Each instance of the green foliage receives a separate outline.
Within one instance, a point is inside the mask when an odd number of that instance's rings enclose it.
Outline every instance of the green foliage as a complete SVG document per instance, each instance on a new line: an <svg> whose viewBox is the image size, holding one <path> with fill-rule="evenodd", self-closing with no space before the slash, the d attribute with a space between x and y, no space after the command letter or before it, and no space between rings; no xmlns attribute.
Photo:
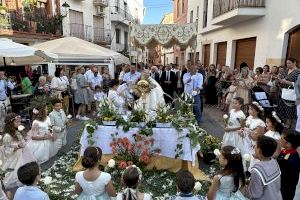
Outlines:
<svg viewBox="0 0 300 200"><path fill-rule="evenodd" d="M219 138L213 136L206 133L202 135L200 141L201 148L201 152L205 153L214 151L214 149L219 149L220 145L220 141L221 142Z"/></svg>

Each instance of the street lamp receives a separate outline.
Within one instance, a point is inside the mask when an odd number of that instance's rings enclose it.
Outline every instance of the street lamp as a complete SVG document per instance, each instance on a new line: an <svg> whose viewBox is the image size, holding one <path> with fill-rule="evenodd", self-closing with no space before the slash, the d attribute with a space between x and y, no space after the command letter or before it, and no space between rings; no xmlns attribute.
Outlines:
<svg viewBox="0 0 300 200"><path fill-rule="evenodd" d="M65 17L67 16L70 8L70 5L66 2L65 1L62 5L63 9L63 13L62 16Z"/></svg>

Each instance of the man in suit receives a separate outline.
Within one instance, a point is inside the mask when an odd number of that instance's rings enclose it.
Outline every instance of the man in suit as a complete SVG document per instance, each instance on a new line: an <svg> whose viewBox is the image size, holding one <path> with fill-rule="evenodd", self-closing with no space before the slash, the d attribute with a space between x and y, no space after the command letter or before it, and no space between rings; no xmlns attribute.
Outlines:
<svg viewBox="0 0 300 200"><path fill-rule="evenodd" d="M188 72L187 71L184 65L180 66L178 71L176 72L177 88L176 90L178 95L182 94L184 90L183 77L184 74Z"/></svg>
<svg viewBox="0 0 300 200"><path fill-rule="evenodd" d="M162 73L160 81L162 88L167 95L164 96L166 104L171 103L172 103L172 100L174 92L176 89L176 77L175 73L171 71L171 69L170 65L168 65L165 67L165 71Z"/></svg>
<svg viewBox="0 0 300 200"><path fill-rule="evenodd" d="M156 66L152 66L151 69L150 74L151 78L152 78L159 83L160 83L160 76L158 70Z"/></svg>

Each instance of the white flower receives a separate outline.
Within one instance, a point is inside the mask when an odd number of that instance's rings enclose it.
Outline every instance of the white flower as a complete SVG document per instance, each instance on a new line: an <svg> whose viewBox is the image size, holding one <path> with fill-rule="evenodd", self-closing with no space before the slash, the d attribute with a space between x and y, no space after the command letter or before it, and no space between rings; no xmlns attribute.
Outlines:
<svg viewBox="0 0 300 200"><path fill-rule="evenodd" d="M22 131L26 128L22 125L19 125L18 127L18 131Z"/></svg>
<svg viewBox="0 0 300 200"><path fill-rule="evenodd" d="M109 168L113 168L114 167L116 163L115 160L111 159L108 161L108 166Z"/></svg>
<svg viewBox="0 0 300 200"><path fill-rule="evenodd" d="M215 157L219 157L221 154L221 153L219 149L215 149L214 152L214 154L217 156Z"/></svg>
<svg viewBox="0 0 300 200"><path fill-rule="evenodd" d="M243 160L249 162L250 162L251 157L250 154L244 154L243 156Z"/></svg>
<svg viewBox="0 0 300 200"><path fill-rule="evenodd" d="M69 114L67 117L69 119L73 118L71 117L73 116Z"/></svg>
<svg viewBox="0 0 300 200"><path fill-rule="evenodd" d="M0 160L0 168L2 165L2 160Z"/></svg>
<svg viewBox="0 0 300 200"><path fill-rule="evenodd" d="M199 191L201 190L202 186L202 184L198 181L195 183L194 190Z"/></svg>
<svg viewBox="0 0 300 200"><path fill-rule="evenodd" d="M45 177L43 181L45 185L47 185L51 184L52 180L52 177L48 176L46 177Z"/></svg>
<svg viewBox="0 0 300 200"><path fill-rule="evenodd" d="M73 191L75 190L75 185L73 185L69 188Z"/></svg>
<svg viewBox="0 0 300 200"><path fill-rule="evenodd" d="M229 118L230 117L226 114L224 114L223 116L223 120L224 118L225 120Z"/></svg>

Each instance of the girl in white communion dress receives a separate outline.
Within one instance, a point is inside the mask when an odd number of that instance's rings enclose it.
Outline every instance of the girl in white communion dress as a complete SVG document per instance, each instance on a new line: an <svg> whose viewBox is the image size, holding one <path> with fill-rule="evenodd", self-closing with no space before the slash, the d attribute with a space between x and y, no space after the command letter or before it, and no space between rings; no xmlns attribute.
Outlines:
<svg viewBox="0 0 300 200"><path fill-rule="evenodd" d="M127 200L131 199L140 200L152 200L152 196L150 194L146 193L142 193L138 191L138 187L140 182L142 178L142 172L139 168L134 165L127 167L123 174L122 178L123 182L124 183L126 188L121 192L123 193L118 193L117 198L117 200Z"/></svg>

